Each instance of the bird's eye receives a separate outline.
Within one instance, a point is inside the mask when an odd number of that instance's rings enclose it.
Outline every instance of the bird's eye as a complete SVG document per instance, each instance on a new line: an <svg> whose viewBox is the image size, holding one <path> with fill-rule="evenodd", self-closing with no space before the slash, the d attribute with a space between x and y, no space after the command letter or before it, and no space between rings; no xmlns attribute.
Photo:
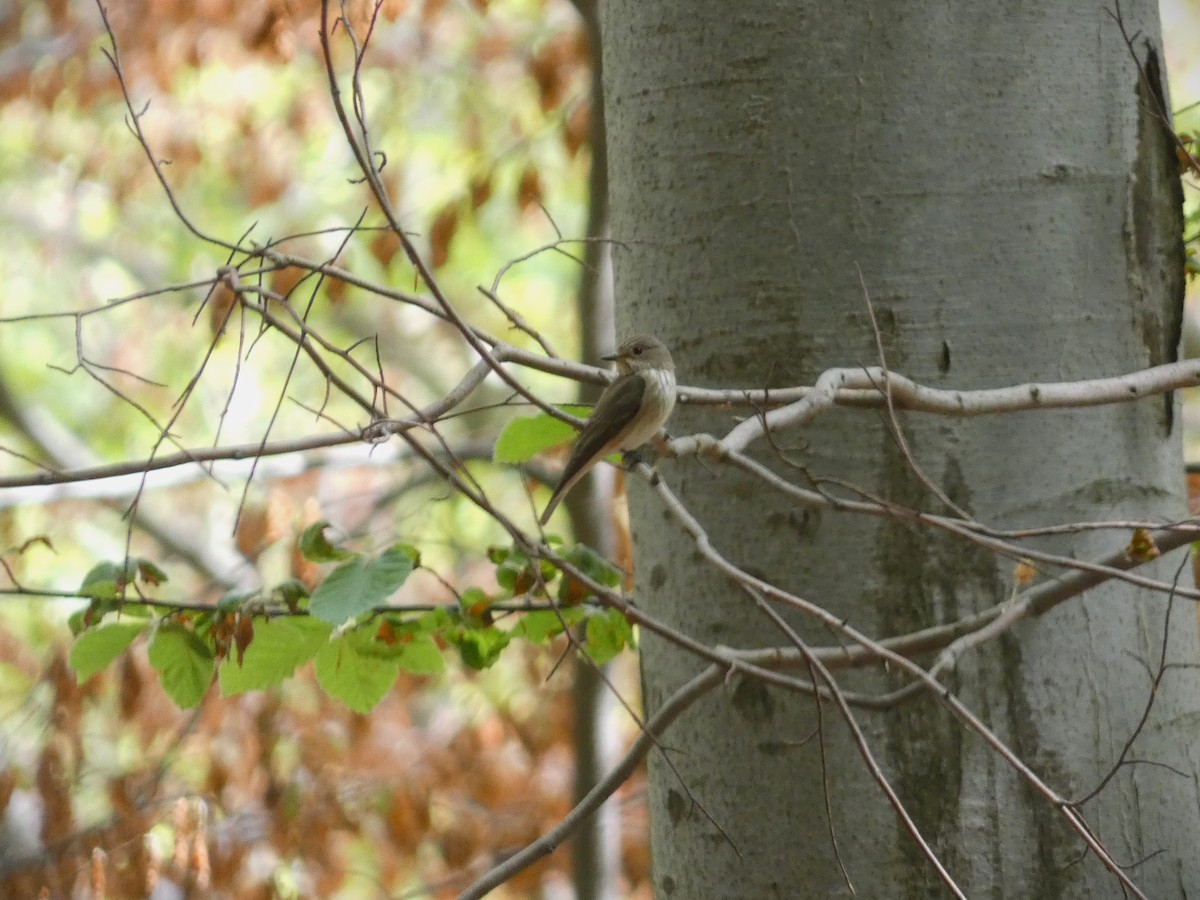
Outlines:
<svg viewBox="0 0 1200 900"><path fill-rule="evenodd" d="M643 348L639 345L633 348L634 355L639 355L643 352Z"/></svg>

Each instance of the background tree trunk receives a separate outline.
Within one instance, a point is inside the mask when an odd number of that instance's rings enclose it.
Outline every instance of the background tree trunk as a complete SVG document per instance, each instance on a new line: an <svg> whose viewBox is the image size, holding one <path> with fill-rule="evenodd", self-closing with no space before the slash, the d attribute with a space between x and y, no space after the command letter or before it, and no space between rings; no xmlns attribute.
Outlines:
<svg viewBox="0 0 1200 900"><path fill-rule="evenodd" d="M619 336L653 330L669 342L684 384L759 387L809 383L826 367L876 364L877 356L856 265L871 293L890 367L937 387L968 388L1118 374L1172 357L1182 293L1179 194L1166 137L1145 107L1151 95L1105 5L1052 0L1043 3L741 4L686 0L606 0L602 13ZM847 893L830 844L832 831L860 897L938 896L935 876L896 821L832 709L824 714L827 773L823 775L813 702L735 679L676 723L650 765L654 878L658 897L755 897L838 896ZM741 475L688 459L659 468L731 560L882 637L958 617L1002 601L1011 592L1013 563L934 532L792 507ZM1170 404L1158 399L1118 407L952 421L921 414L899 417L918 462L958 505L997 528L1128 517L1169 520L1184 515L1179 435ZM1165 598L1120 585L1092 592L965 658L951 687L1045 778L1070 798L1090 792L1115 762L1147 703L1164 631ZM886 713L859 713L877 754L923 832L970 896L1113 897L1117 885L1056 812L930 697ZM1172 766L1127 765L1082 813L1151 897L1200 891L1196 672L1170 669L1131 757ZM714 577L647 490L631 486L641 604L704 642L742 647L788 644L740 591ZM841 410L781 440L815 477L840 478L905 505L940 511L874 413ZM650 710L700 665L688 655L645 636L642 670ZM1141 62L1160 51L1156 6L1143 0L1121 4ZM1118 548L1129 534L1086 532L1038 545L1089 559ZM1195 608L1175 602L1168 659L1197 660ZM678 408L671 432L726 431L731 414ZM901 683L880 673L844 680L853 689L883 691ZM806 638L828 645L831 636L799 623ZM821 791L824 777L835 813L828 822Z"/></svg>
<svg viewBox="0 0 1200 900"><path fill-rule="evenodd" d="M607 234L608 180L597 0L572 0L586 27L592 66L589 98L591 163L588 182L587 242L579 249L583 258L577 300L582 361L604 366L602 356L615 348L611 280L607 277L609 252L601 239ZM579 802L620 757L620 738L612 723L619 712L608 678L589 661L580 658L575 669L572 695L575 766L573 801ZM619 896L620 852L620 807L612 798L584 823L570 843L576 900L613 900ZM617 542L612 519L614 476L609 466L600 466L590 472L564 500L575 540L591 547L608 559L617 559ZM580 389L581 402L595 403L602 391L599 385L583 384Z"/></svg>

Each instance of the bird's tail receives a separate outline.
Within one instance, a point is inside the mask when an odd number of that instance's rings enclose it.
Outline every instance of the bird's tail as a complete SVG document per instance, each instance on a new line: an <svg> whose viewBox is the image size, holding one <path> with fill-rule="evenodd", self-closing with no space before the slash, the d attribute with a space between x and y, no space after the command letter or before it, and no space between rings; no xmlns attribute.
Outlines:
<svg viewBox="0 0 1200 900"><path fill-rule="evenodd" d="M548 503L539 520L541 526L545 526L548 522L551 516L565 495L567 486L565 482L560 484L555 489Z"/></svg>

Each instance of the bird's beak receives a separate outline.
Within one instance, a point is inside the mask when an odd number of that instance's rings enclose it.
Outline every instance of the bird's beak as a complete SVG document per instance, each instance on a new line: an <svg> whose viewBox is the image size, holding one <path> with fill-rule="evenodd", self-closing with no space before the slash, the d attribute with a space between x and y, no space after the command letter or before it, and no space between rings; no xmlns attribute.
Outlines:
<svg viewBox="0 0 1200 900"><path fill-rule="evenodd" d="M621 358L619 353L614 353L614 354L602 356L601 358L606 361L612 362L616 361Z"/></svg>

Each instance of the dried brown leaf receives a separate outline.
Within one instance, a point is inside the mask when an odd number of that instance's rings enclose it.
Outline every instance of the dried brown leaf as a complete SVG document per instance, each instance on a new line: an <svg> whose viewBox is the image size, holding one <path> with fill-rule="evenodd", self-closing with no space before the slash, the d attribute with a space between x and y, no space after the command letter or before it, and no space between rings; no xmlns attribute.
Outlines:
<svg viewBox="0 0 1200 900"><path fill-rule="evenodd" d="M431 250L431 260L434 268L442 268L448 260L450 251L450 245L458 228L460 216L459 208L457 202L446 205L437 215L431 224L429 237Z"/></svg>

